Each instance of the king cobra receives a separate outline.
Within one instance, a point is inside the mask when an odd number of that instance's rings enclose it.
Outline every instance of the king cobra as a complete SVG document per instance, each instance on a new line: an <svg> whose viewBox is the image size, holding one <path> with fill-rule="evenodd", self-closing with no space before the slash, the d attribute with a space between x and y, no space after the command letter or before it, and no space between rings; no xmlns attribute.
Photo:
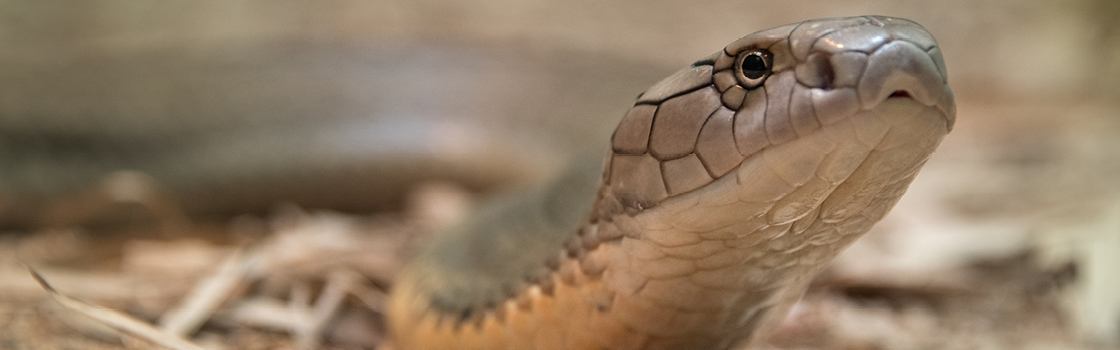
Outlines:
<svg viewBox="0 0 1120 350"><path fill-rule="evenodd" d="M389 303L389 326L399 349L731 349L757 345L805 292L811 280L842 250L866 232L892 208L955 122L955 104L942 55L933 37L921 26L906 19L867 16L813 20L753 33L671 75L643 92L615 129L605 163L576 166L537 191L487 207L467 221L436 237L399 279Z"/></svg>

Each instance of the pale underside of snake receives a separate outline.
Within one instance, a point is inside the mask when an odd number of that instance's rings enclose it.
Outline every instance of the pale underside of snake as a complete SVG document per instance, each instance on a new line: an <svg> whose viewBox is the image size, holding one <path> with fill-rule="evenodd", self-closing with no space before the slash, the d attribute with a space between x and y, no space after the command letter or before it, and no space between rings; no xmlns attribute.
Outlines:
<svg viewBox="0 0 1120 350"><path fill-rule="evenodd" d="M941 52L933 37L923 27L906 19L868 16L807 21L753 33L659 82L641 94L616 128L605 163L576 167L535 192L487 208L459 226L438 236L396 283L389 311L390 326L398 349L731 349L758 344L804 292L811 280L835 256L879 221L895 204L955 122L955 106Z"/></svg>

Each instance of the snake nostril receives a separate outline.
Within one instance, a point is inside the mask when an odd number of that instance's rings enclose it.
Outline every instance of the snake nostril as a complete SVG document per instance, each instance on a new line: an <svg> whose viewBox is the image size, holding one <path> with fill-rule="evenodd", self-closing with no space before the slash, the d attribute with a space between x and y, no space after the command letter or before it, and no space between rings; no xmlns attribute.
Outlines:
<svg viewBox="0 0 1120 350"><path fill-rule="evenodd" d="M913 98L909 92L904 90L896 90L891 93L888 97L889 98Z"/></svg>
<svg viewBox="0 0 1120 350"><path fill-rule="evenodd" d="M835 79L835 71L830 61L831 55L819 52L812 54L796 68L796 74L799 82L810 87L830 89Z"/></svg>
<svg viewBox="0 0 1120 350"><path fill-rule="evenodd" d="M822 76L822 88L832 88L835 80L835 71L830 63L822 63L819 72Z"/></svg>

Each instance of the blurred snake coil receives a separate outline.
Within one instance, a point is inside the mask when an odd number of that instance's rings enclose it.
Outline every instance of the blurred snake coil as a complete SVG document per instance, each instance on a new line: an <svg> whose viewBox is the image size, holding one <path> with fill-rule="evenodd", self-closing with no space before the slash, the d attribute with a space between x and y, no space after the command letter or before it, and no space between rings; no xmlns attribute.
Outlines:
<svg viewBox="0 0 1120 350"><path fill-rule="evenodd" d="M643 92L615 129L605 163L577 164L537 191L489 207L436 237L402 275L394 288L389 307L389 324L397 349L734 349L759 344L806 290L810 282L832 259L880 220L896 203L954 123L956 111L942 54L934 38L923 27L906 19L866 16L812 20L753 33L669 76Z"/></svg>

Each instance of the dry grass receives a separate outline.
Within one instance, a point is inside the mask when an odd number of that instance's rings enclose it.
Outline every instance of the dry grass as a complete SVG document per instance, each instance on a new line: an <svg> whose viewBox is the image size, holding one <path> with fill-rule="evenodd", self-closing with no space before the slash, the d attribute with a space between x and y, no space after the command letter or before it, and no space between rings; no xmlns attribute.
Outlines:
<svg viewBox="0 0 1120 350"><path fill-rule="evenodd" d="M293 207L283 207L266 219L241 217L224 226L194 223L196 235L160 238L158 231L128 230L97 232L82 228L5 235L0 246L0 349L137 349L141 348L204 349L390 349L381 315L388 287L421 236L463 212L464 195L443 186L414 195L421 200L409 212L360 217L328 213L307 213ZM772 338L772 346L785 349L962 349L1078 348L1060 301L1074 275L1072 269L1041 270L1028 254L938 271L935 278L917 279L880 273L869 277L846 271L842 265L823 275ZM26 266L33 268L52 288L33 280Z"/></svg>

